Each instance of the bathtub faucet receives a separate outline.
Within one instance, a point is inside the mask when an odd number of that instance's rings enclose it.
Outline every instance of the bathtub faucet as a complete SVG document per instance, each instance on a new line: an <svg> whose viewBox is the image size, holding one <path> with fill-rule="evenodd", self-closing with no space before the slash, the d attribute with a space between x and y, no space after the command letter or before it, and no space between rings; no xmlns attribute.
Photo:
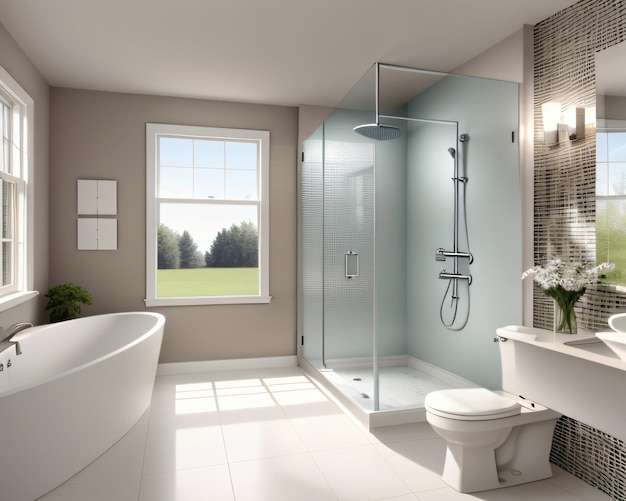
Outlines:
<svg viewBox="0 0 626 501"><path fill-rule="evenodd" d="M16 355L21 355L22 351L20 345L18 341L12 341L12 338L21 331L34 326L33 324L28 322L21 322L15 324L11 326L7 329L8 333L0 342L0 353L8 348L13 345L15 345Z"/></svg>

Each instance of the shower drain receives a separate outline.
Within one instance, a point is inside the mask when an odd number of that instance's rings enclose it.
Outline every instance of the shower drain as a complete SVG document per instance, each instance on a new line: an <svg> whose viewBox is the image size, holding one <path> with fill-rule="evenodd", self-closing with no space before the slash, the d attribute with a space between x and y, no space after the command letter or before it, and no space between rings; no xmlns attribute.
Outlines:
<svg viewBox="0 0 626 501"><path fill-rule="evenodd" d="M356 377L352 379L354 380L352 381L362 381L362 379L358 377Z"/></svg>
<svg viewBox="0 0 626 501"><path fill-rule="evenodd" d="M369 395L368 395L365 393L361 393L360 396L365 399L369 399L370 398Z"/></svg>

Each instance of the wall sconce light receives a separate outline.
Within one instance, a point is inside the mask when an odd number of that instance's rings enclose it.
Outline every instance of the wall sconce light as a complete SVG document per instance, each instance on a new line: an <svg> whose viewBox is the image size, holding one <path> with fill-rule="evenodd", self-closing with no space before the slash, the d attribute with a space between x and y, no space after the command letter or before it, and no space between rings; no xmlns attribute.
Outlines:
<svg viewBox="0 0 626 501"><path fill-rule="evenodd" d="M594 128L596 128L596 106L592 107L585 108L585 126L590 126Z"/></svg>
<svg viewBox="0 0 626 501"><path fill-rule="evenodd" d="M565 117L565 121L568 127L569 140L579 140L585 137L585 108L571 108L566 110Z"/></svg>
<svg viewBox="0 0 626 501"><path fill-rule="evenodd" d="M561 113L561 105L557 102L547 102L542 105L542 111L544 134L544 144L554 144L558 142L558 125L560 121Z"/></svg>
<svg viewBox="0 0 626 501"><path fill-rule="evenodd" d="M544 143L550 145L569 140L579 140L585 137L585 108L571 108L566 111L563 117L561 115L561 104L557 102L547 102L542 105L542 113L544 128Z"/></svg>

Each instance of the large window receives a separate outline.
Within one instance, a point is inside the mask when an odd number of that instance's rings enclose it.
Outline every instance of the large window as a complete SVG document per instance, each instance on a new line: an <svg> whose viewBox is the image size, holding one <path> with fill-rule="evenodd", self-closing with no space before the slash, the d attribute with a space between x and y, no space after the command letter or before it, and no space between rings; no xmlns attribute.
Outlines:
<svg viewBox="0 0 626 501"><path fill-rule="evenodd" d="M611 262L616 264L615 270L606 276L605 282L623 286L626 286L626 129L596 130L596 133L596 243L596 258L598 263L605 262Z"/></svg>
<svg viewBox="0 0 626 501"><path fill-rule="evenodd" d="M9 74L0 67L0 200L2 205L0 215L0 309L4 309L32 295L32 265L31 250L28 244L32 233L32 197L28 195L30 190L29 181L32 155L29 150L32 145L33 101Z"/></svg>
<svg viewBox="0 0 626 501"><path fill-rule="evenodd" d="M269 301L269 132L263 131L154 124L147 124L147 306L199 304L259 303Z"/></svg>

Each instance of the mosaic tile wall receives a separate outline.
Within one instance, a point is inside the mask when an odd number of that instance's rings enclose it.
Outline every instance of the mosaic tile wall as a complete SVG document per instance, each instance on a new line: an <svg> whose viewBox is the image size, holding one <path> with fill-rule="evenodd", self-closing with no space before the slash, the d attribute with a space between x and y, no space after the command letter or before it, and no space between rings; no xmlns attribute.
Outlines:
<svg viewBox="0 0 626 501"><path fill-rule="evenodd" d="M560 12L536 25L534 31L534 110L535 132L534 156L535 180L534 263L545 263L547 259L558 257L570 261L595 264L595 129L587 127L584 140L560 142L554 145L544 145L541 105L549 101L560 102L563 110L572 107L595 108L595 53L626 39L626 6L624 0L582 0L573 6ZM608 287L599 287L594 290L589 288L581 301L582 307L577 312L579 326L597 331L607 328L606 319L619 307L626 306L626 295L620 294ZM534 326L552 330L553 320L553 301L535 288L534 295Z"/></svg>
<svg viewBox="0 0 626 501"><path fill-rule="evenodd" d="M535 214L534 223L534 261L541 264L554 257L595 265L595 129L587 128L585 139L549 145L544 144L541 105L549 101L561 102L563 109L571 107L595 107L595 53L626 40L626 0L583 0L537 24L534 29L534 120L535 124L534 165ZM567 417L563 417L557 424L552 447L551 461L618 500L626 500L626 447L623 442ZM605 286L587 290L577 314L579 326L593 330L607 329L606 319L620 307L626 306L626 295ZM542 291L534 290L533 323L535 327L553 329L553 303Z"/></svg>
<svg viewBox="0 0 626 501"><path fill-rule="evenodd" d="M626 444L618 439L577 421L563 416L558 422L555 430L550 458L550 461L609 495L617 501L626 501Z"/></svg>

